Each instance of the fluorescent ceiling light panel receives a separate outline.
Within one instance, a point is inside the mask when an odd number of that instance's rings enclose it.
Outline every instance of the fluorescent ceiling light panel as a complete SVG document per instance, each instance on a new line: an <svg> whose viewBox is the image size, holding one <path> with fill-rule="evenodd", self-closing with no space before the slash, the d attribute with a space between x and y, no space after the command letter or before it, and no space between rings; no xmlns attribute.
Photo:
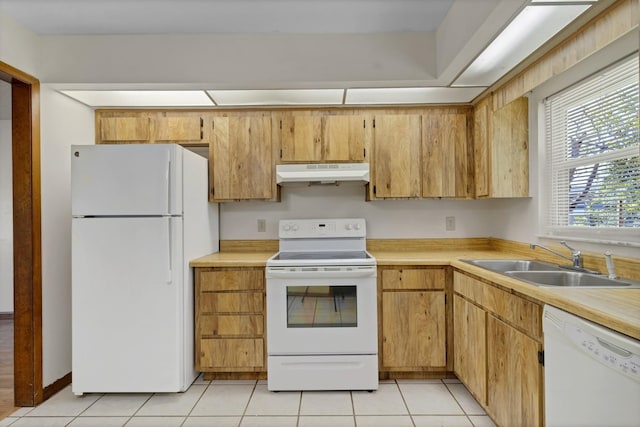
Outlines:
<svg viewBox="0 0 640 427"><path fill-rule="evenodd" d="M208 90L207 92L218 106L236 106L259 105L298 105L317 104L322 105L333 104L342 104L343 93L343 89L294 89L290 90Z"/></svg>
<svg viewBox="0 0 640 427"><path fill-rule="evenodd" d="M545 5L527 6L472 63L454 82L452 86L488 86L492 84L532 53L573 20L591 6L587 4L573 5Z"/></svg>
<svg viewBox="0 0 640 427"><path fill-rule="evenodd" d="M381 88L359 89L348 89L346 97L345 104L429 104L452 103L464 103L469 102L484 90L484 87L464 88L432 87L427 88Z"/></svg>
<svg viewBox="0 0 640 427"><path fill-rule="evenodd" d="M206 94L202 91L174 91L170 90L164 91L124 90L61 90L60 92L89 106L96 107L188 107L213 106L212 102Z"/></svg>

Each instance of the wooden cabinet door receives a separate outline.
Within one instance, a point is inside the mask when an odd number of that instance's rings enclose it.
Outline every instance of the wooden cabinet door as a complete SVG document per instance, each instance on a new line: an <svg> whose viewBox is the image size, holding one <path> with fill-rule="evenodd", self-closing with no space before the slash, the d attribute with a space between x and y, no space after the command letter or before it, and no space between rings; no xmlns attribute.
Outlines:
<svg viewBox="0 0 640 427"><path fill-rule="evenodd" d="M262 199L271 199L273 195L273 184L271 138L271 119L270 114L257 113L245 113L234 115L222 115L213 117L212 132L209 154L210 168L209 172L210 182L210 201Z"/></svg>
<svg viewBox="0 0 640 427"><path fill-rule="evenodd" d="M491 184L490 197L527 197L529 192L529 167L528 134L528 99L523 97L509 103L493 113L491 151Z"/></svg>
<svg viewBox="0 0 640 427"><path fill-rule="evenodd" d="M416 198L421 196L421 115L412 114L400 115L386 114L376 116L374 122L374 133L373 190L375 198Z"/></svg>
<svg viewBox="0 0 640 427"><path fill-rule="evenodd" d="M486 392L487 388L486 375L487 368L486 341L486 312L482 309L459 296L454 294L453 321L454 357L454 371L458 377L481 404L486 406Z"/></svg>
<svg viewBox="0 0 640 427"><path fill-rule="evenodd" d="M154 118L154 141L157 143L201 143L203 140L203 117L200 113L194 112L177 113L175 112L160 112Z"/></svg>
<svg viewBox="0 0 640 427"><path fill-rule="evenodd" d="M490 186L490 170L491 166L490 159L490 151L489 144L491 136L491 123L492 125L489 96L478 103L474 109L474 135L473 139L474 143L475 182L475 197L488 197Z"/></svg>
<svg viewBox="0 0 640 427"><path fill-rule="evenodd" d="M323 119L323 160L330 162L363 162L365 158L365 133L367 122L364 116L358 115L325 115Z"/></svg>
<svg viewBox="0 0 640 427"><path fill-rule="evenodd" d="M423 155L422 178L422 197L467 197L471 195L472 169L469 158L467 131L467 111L463 109L438 109L425 113L422 117L422 148Z"/></svg>
<svg viewBox="0 0 640 427"><path fill-rule="evenodd" d="M135 143L148 142L151 136L150 127L150 119L149 115L145 113L130 114L122 113L124 114L114 113L114 115L96 115L98 131L96 137L96 143Z"/></svg>
<svg viewBox="0 0 640 427"><path fill-rule="evenodd" d="M280 129L280 157L282 162L299 162L322 161L322 116L312 112L310 113L295 113L278 115L278 125Z"/></svg>
<svg viewBox="0 0 640 427"><path fill-rule="evenodd" d="M404 368L408 370L446 366L445 295L444 291L402 291L398 292L388 291L382 294L382 368Z"/></svg>
<svg viewBox="0 0 640 427"><path fill-rule="evenodd" d="M490 414L499 426L509 426L537 427L543 425L542 405L544 392L542 385L542 368L538 361L538 353L541 349L541 345L521 332L503 322L492 315L487 316L487 403Z"/></svg>

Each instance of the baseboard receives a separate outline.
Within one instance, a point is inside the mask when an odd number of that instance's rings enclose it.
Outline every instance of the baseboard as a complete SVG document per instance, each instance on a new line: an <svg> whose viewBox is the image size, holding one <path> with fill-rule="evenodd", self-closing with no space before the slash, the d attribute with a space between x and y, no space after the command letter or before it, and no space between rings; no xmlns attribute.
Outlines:
<svg viewBox="0 0 640 427"><path fill-rule="evenodd" d="M12 312L0 312L0 320L10 320L14 318L14 313Z"/></svg>
<svg viewBox="0 0 640 427"><path fill-rule="evenodd" d="M72 374L71 372L60 378L53 383L44 387L43 394L43 401L45 401L70 384L72 380Z"/></svg>

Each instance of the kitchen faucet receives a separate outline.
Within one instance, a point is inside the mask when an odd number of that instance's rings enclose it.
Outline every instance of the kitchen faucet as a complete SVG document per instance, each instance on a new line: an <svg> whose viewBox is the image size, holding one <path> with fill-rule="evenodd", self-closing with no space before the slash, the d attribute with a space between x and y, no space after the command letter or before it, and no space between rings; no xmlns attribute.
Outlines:
<svg viewBox="0 0 640 427"><path fill-rule="evenodd" d="M568 257L560 253L541 245L531 243L529 248L534 249L537 247L545 250L555 255L572 262L573 267L577 269L584 269L583 264L582 256L580 251L576 250L568 245L565 240L559 243L567 248L571 251L571 258Z"/></svg>

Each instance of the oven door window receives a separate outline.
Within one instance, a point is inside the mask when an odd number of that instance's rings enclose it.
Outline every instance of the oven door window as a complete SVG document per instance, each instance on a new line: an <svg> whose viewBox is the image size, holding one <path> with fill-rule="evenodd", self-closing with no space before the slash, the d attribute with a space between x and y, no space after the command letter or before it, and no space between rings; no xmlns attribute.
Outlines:
<svg viewBox="0 0 640 427"><path fill-rule="evenodd" d="M287 328L316 328L339 327L357 327L357 295L356 286L318 286L287 286Z"/></svg>

